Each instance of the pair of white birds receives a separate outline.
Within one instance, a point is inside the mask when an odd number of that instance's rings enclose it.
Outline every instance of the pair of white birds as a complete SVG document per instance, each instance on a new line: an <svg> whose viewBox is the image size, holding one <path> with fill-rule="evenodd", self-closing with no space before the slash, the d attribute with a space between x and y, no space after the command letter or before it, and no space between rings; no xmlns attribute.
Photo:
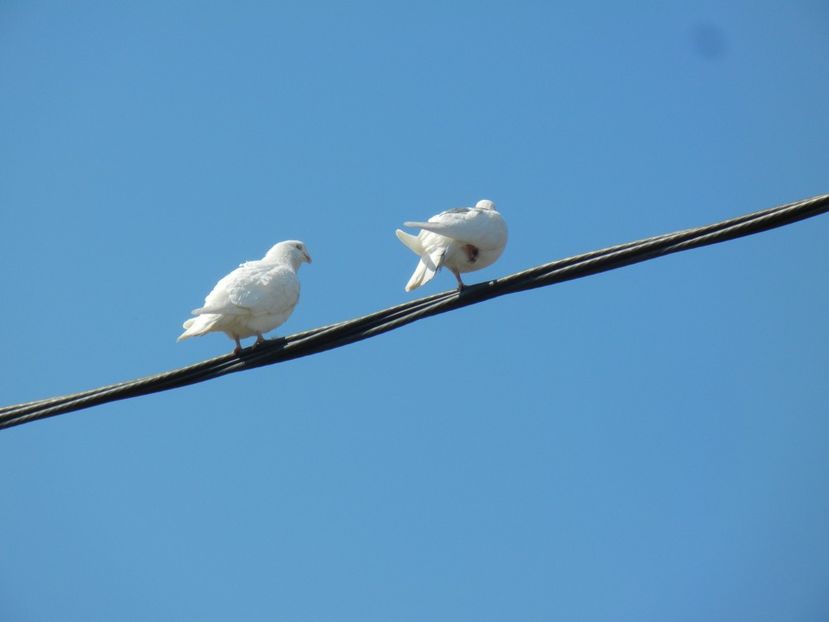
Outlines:
<svg viewBox="0 0 829 622"><path fill-rule="evenodd" d="M235 354L241 351L240 339L256 335L256 346L264 341L263 334L277 328L289 318L299 300L300 288L297 272L302 263L312 261L303 241L289 240L275 244L261 260L247 261L220 280L206 298L203 306L193 311L194 316L183 323L184 332L178 337L178 341L212 332L223 332L236 342ZM451 209L433 216L426 222L404 222L405 226L422 229L417 237L396 229L397 238L420 258L417 267L405 287L405 291L411 291L429 282L442 267L449 269L457 279L459 290L464 287L460 274L486 268L500 257L507 242L507 226L492 200L481 200L473 207Z"/></svg>

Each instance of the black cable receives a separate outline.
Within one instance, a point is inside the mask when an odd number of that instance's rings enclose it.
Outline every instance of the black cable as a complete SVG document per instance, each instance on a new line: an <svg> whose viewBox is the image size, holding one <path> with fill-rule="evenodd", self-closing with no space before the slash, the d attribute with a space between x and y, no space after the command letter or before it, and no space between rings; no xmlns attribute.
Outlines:
<svg viewBox="0 0 829 622"><path fill-rule="evenodd" d="M508 294L550 285L607 271L669 254L750 235L812 217L829 211L829 194L763 210L705 226L647 238L555 261L495 280L467 287L461 292L452 290L405 303L361 317L268 341L256 347L245 348L239 355L227 354L176 370L67 395L8 406L0 408L0 428L5 428L105 403L185 386L244 370L286 361L340 347L390 331L421 319Z"/></svg>

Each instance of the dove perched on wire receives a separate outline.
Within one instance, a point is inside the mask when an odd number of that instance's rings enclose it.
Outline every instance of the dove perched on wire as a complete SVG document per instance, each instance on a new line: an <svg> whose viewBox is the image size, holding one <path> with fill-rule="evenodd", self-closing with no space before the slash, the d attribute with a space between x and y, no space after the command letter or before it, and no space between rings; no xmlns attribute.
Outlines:
<svg viewBox="0 0 829 622"><path fill-rule="evenodd" d="M240 339L256 335L256 346L264 341L263 334L281 325L289 318L299 300L300 288L297 272L303 262L312 262L303 241L289 240L275 244L262 259L246 262L220 280L205 299L204 305L192 312L196 317L188 319L183 325L185 331L178 337L178 341L213 332L223 332L236 342L235 355L241 351Z"/></svg>
<svg viewBox="0 0 829 622"><path fill-rule="evenodd" d="M503 252L507 241L507 225L495 207L495 203L489 200L481 200L472 208L457 208L448 210L431 217L427 222L404 222L405 226L422 229L416 237L397 228L396 234L402 243L421 258L405 289L411 291L429 282L443 266L454 274L460 291L465 287L460 274L485 268L495 262Z"/></svg>

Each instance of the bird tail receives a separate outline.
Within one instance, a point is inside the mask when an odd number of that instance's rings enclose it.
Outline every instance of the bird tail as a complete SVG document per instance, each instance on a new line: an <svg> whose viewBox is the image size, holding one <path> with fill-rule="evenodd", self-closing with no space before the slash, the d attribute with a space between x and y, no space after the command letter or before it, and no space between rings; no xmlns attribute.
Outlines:
<svg viewBox="0 0 829 622"><path fill-rule="evenodd" d="M446 248L434 251L430 254L425 254L420 257L420 261L406 286L404 291L411 291L431 281L442 266L446 252Z"/></svg>
<svg viewBox="0 0 829 622"><path fill-rule="evenodd" d="M184 332L176 340L181 341L196 336L203 335L210 331L215 325L220 316L216 314L205 314L186 320L183 324Z"/></svg>
<svg viewBox="0 0 829 622"><path fill-rule="evenodd" d="M405 291L409 292L429 282L436 275L436 270L428 265L424 260L422 257L405 287Z"/></svg>
<svg viewBox="0 0 829 622"><path fill-rule="evenodd" d="M394 232L400 241L413 252L419 256L423 254L424 250L420 240L417 236L412 235L401 230L399 228Z"/></svg>

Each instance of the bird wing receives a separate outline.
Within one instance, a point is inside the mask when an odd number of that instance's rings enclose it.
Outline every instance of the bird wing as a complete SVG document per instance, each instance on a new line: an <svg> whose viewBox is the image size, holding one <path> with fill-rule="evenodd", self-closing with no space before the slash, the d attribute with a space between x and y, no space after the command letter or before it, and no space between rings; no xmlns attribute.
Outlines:
<svg viewBox="0 0 829 622"><path fill-rule="evenodd" d="M478 217L480 211L473 208L458 208L442 212L432 217L427 222L409 221L403 224L409 227L419 228L434 233L462 241L474 240L475 236L479 235L482 223Z"/></svg>
<svg viewBox="0 0 829 622"><path fill-rule="evenodd" d="M297 276L288 266L282 265L273 266L260 261L250 261L243 264L220 280L206 298L203 306L193 311L194 314L203 314L244 315L277 312L295 305L299 287Z"/></svg>
<svg viewBox="0 0 829 622"><path fill-rule="evenodd" d="M288 266L281 265L257 271L248 278L237 282L229 289L229 300L233 305L246 309L254 315L263 314L276 314L292 310L297 302L299 294L299 281L295 272Z"/></svg>
<svg viewBox="0 0 829 622"><path fill-rule="evenodd" d="M218 281L211 291L205 298L203 306L192 311L193 315L205 314L209 313L216 314L241 315L247 313L246 309L242 309L233 304L230 298L230 291L239 285L250 281L253 271L249 266L250 262L238 266L240 267L228 274Z"/></svg>
<svg viewBox="0 0 829 622"><path fill-rule="evenodd" d="M442 266L444 257L452 240L442 235L433 233L429 231L422 231L418 237L422 246L421 260L425 263L428 269L432 271L438 271Z"/></svg>

